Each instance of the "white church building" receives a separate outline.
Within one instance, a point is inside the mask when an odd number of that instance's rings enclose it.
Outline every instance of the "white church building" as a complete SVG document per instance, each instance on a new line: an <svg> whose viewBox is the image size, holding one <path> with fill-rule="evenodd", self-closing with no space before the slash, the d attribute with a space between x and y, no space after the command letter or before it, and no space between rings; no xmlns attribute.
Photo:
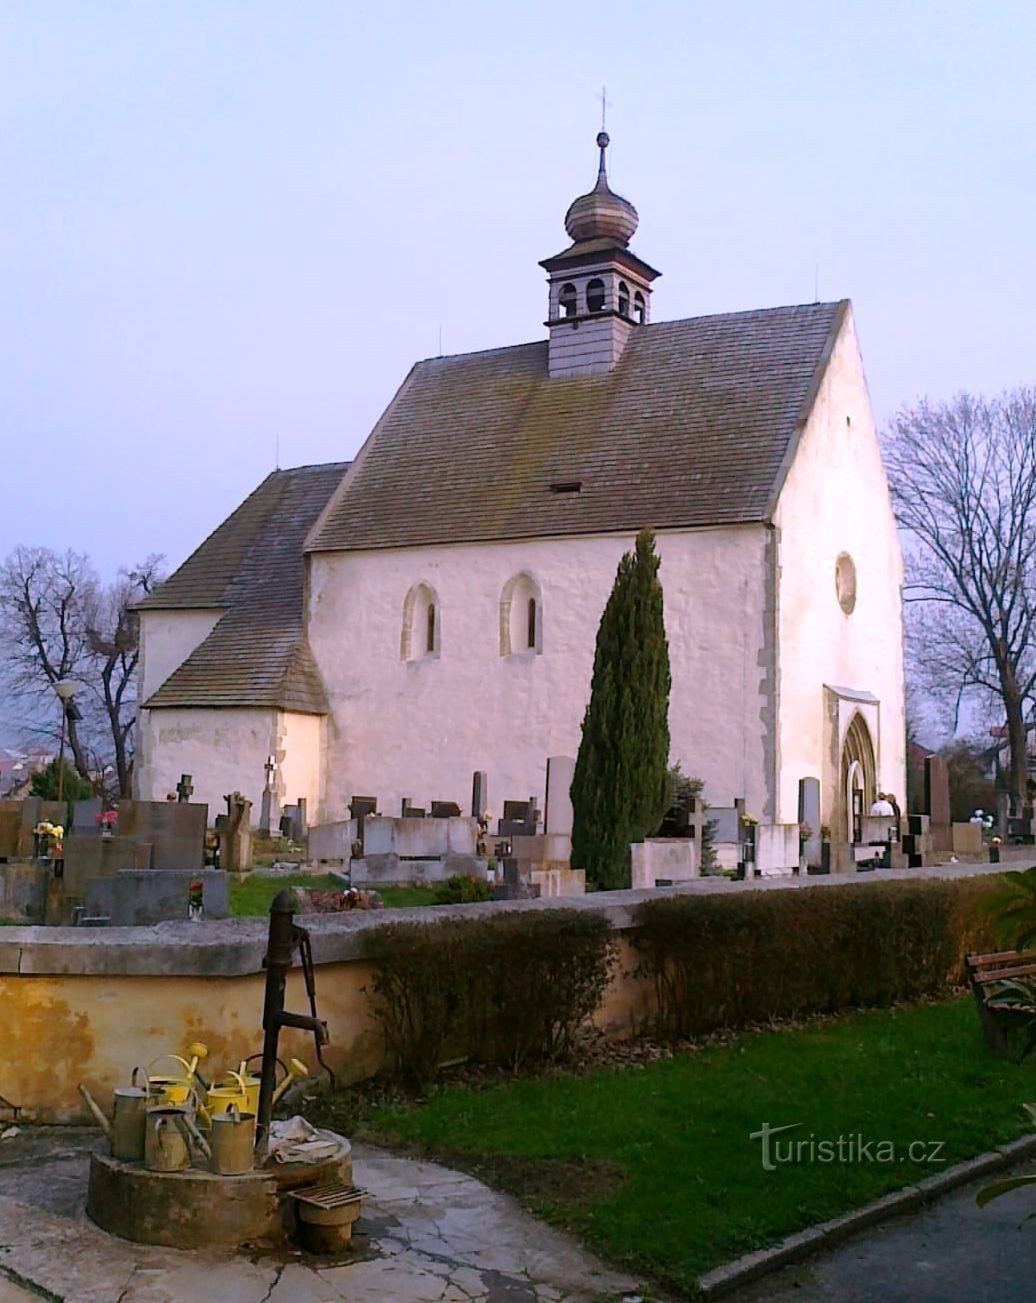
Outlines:
<svg viewBox="0 0 1036 1303"><path fill-rule="evenodd" d="M609 189L602 132L598 183L566 213L569 246L541 264L547 274L547 339L463 355L416 363L353 461L274 471L141 608L141 704L135 783L141 798L162 800L185 771L213 812L235 788L258 804L272 753L281 801L306 798L310 822L343 819L353 794L375 796L386 815L437 799L469 806L473 771L487 771L490 807L543 794L547 756L576 754L589 689L597 628L621 556L644 525L656 529L672 675L670 716L673 761L704 781L706 801L724 807L740 796L761 824L797 822L800 778L819 779L822 820L839 840L850 839L853 803L867 807L879 790L906 795L900 551L849 301L751 310L672 321L653 320L655 270L628 247L639 220L633 206Z"/></svg>

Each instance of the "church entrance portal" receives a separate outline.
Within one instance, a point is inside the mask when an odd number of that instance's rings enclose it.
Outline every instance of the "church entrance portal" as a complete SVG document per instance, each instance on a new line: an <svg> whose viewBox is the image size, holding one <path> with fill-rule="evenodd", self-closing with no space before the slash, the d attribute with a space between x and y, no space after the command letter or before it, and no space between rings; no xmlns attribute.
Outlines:
<svg viewBox="0 0 1036 1303"><path fill-rule="evenodd" d="M842 750L841 779L842 790L845 794L846 836L849 842L857 844L863 841L863 818L876 796L876 769L873 747L869 730L861 715L856 713L847 730Z"/></svg>

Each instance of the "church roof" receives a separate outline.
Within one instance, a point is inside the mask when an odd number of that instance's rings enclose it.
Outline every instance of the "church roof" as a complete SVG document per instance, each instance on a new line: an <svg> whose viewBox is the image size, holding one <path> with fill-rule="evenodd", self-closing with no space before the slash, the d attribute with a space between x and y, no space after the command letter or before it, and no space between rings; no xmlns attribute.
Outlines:
<svg viewBox="0 0 1036 1303"><path fill-rule="evenodd" d="M848 304L843 301L701 317L635 327L617 365L606 374L549 379L547 341L421 362L415 366L383 415L307 546L318 551L386 548L657 528L676 528L766 521L771 511L796 437L809 412Z"/></svg>
<svg viewBox="0 0 1036 1303"><path fill-rule="evenodd" d="M138 610L224 608L224 614L209 635L144 704L149 708L205 706L242 707L274 707L306 713L325 714L327 705L322 683L303 631L304 540L350 464L332 463L274 471L157 591L139 603Z"/></svg>

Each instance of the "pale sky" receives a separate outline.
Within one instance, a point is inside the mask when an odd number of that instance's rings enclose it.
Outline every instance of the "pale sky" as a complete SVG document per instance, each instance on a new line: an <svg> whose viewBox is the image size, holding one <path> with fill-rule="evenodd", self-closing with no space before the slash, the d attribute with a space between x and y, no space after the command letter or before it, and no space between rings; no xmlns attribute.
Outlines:
<svg viewBox="0 0 1036 1303"><path fill-rule="evenodd" d="M381 3L263 0L22 0L0 5L0 558L19 542L88 551L106 574L153 551L178 564L273 466L278 438L282 466L350 458L414 361L439 351L462 352L545 337L546 288L538 260L564 248L563 212L595 179L600 84L608 85L611 182L641 213L633 248L663 273L652 300L655 320L813 300L852 297L878 420L919 396L946 397L959 388L988 392L1036 381L1034 171L1036 7L1027 1L733 0L729 3Z"/></svg>

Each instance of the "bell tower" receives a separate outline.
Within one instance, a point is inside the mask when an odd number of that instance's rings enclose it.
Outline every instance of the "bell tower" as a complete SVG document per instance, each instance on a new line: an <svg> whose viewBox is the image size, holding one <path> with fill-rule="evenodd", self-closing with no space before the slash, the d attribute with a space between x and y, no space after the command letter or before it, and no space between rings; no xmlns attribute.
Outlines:
<svg viewBox="0 0 1036 1303"><path fill-rule="evenodd" d="M610 141L604 130L596 136L600 157L597 181L592 191L574 200L564 220L572 244L556 256L543 260L540 264L548 273L549 374L551 378L608 373L618 362L631 333L650 321L651 284L660 274L627 248L640 220L634 206L609 188L606 167L606 151Z"/></svg>

